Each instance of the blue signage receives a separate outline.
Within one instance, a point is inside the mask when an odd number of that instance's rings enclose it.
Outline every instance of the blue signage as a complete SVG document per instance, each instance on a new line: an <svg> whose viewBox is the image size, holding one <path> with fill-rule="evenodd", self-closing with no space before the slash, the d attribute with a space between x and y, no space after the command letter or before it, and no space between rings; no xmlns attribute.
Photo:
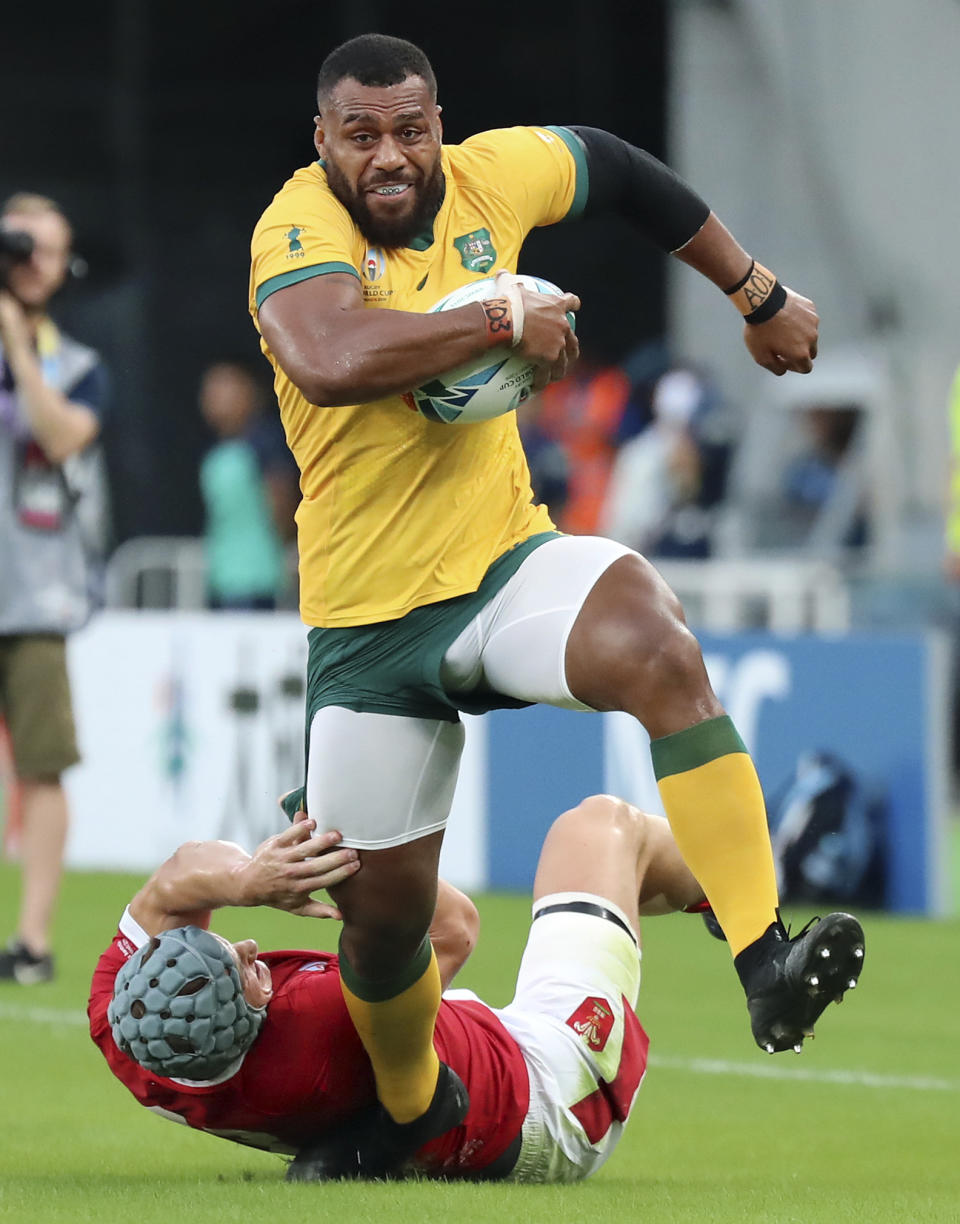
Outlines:
<svg viewBox="0 0 960 1224"><path fill-rule="evenodd" d="M809 636L782 638L760 633L728 636L700 635L713 686L753 754L767 798L791 780L800 754L825 750L840 758L883 806L887 874L886 907L909 912L941 912L946 906L943 836L946 802L946 742L948 659L944 643L936 634L854 635L832 639ZM661 810L651 774L645 733L626 715L597 715L539 707L521 711L497 711L487 717L489 886L529 890L544 835L554 818L587 794L607 789L651 810Z"/></svg>

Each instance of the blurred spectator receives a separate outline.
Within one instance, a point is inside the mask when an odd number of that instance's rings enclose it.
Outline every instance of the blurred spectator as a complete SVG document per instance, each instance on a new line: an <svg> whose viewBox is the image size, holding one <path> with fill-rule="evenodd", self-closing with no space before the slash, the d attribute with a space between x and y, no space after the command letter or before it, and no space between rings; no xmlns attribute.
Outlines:
<svg viewBox="0 0 960 1224"><path fill-rule="evenodd" d="M630 397L630 383L621 368L597 366L582 356L570 376L545 388L535 422L539 435L559 446L567 457L569 472L566 482L566 499L561 513L548 501L558 526L564 531L577 534L596 534L610 475Z"/></svg>
<svg viewBox="0 0 960 1224"><path fill-rule="evenodd" d="M58 205L45 197L21 192L0 207L0 341L0 708L9 730L20 797L22 889L16 934L0 957L0 978L25 985L51 979L54 969L50 939L68 824L68 807L60 776L78 757L66 662L65 636L86 621L91 607L91 543L94 519L86 512L96 487L93 444L100 431L107 393L105 370L97 353L62 333L47 314L48 303L67 278L71 264L72 228Z"/></svg>
<svg viewBox="0 0 960 1224"><path fill-rule="evenodd" d="M518 425L530 473L531 483L535 501L548 507L555 522L562 522L569 494L571 464L564 446L545 432L540 419L543 404L542 395L536 394L525 401L517 411Z"/></svg>
<svg viewBox="0 0 960 1224"><path fill-rule="evenodd" d="M867 519L856 470L858 436L863 413L859 405L851 403L819 403L805 408L801 419L805 440L803 449L787 465L783 478L784 517L797 544L812 546L818 542L831 549L860 548L868 541Z"/></svg>
<svg viewBox="0 0 960 1224"><path fill-rule="evenodd" d="M960 368L958 368L951 386L948 402L948 418L950 438L950 475L949 498L946 522L944 572L949 581L960 583Z"/></svg>
<svg viewBox="0 0 960 1224"><path fill-rule="evenodd" d="M201 463L200 482L204 506L210 604L213 608L236 610L272 610L292 584L291 566L287 564L287 548L295 536L294 514L299 500L297 469L276 414L264 411L265 398L258 378L241 362L217 362L206 369L200 382L199 401L203 417L218 438Z"/></svg>
<svg viewBox="0 0 960 1224"><path fill-rule="evenodd" d="M945 530L944 575L947 581L960 587L960 368L957 369L951 385L947 405L950 446L949 485ZM955 788L960 777L960 622L955 620L952 669L951 754Z"/></svg>
<svg viewBox="0 0 960 1224"><path fill-rule="evenodd" d="M708 383L690 369L676 368L662 375L653 385L650 401L651 419L638 435L624 442L615 459L599 524L600 531L647 555L665 557L707 557L711 551L712 508L721 500L724 490L729 449L724 439L713 437L709 425L716 418L719 399Z"/></svg>

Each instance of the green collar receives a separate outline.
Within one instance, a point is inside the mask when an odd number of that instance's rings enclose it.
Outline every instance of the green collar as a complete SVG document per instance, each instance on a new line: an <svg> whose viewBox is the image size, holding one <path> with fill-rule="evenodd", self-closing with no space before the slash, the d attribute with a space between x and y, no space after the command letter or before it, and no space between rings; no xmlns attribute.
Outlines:
<svg viewBox="0 0 960 1224"><path fill-rule="evenodd" d="M436 212L421 232L417 235L407 244L405 249L421 252L428 250L434 243L434 223L443 206L446 190L446 179L444 175L443 188Z"/></svg>
<svg viewBox="0 0 960 1224"><path fill-rule="evenodd" d="M407 248L416 251L427 251L434 242L433 225L432 219L429 224L420 234L416 236L407 244Z"/></svg>

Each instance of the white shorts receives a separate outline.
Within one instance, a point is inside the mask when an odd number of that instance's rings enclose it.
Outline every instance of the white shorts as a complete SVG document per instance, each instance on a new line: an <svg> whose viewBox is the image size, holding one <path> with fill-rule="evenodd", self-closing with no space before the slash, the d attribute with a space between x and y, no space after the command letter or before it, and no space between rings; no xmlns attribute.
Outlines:
<svg viewBox="0 0 960 1224"><path fill-rule="evenodd" d="M463 726L446 721L350 710L335 704L318 709L311 722L307 774L307 809L320 827L341 829L344 845L361 849L380 849L402 844L444 829L452 802L463 744ZM565 680L566 641L580 610L597 580L613 562L632 551L619 543L599 537L562 536L538 546L446 650L440 675L445 689L453 697L484 687L520 700L584 710L590 708L574 699Z"/></svg>
<svg viewBox="0 0 960 1224"><path fill-rule="evenodd" d="M620 543L600 537L562 536L537 548L451 645L444 658L441 676L448 693L468 692L482 685L520 700L582 710L591 709L573 698L566 681L565 658L567 641L575 621L592 588L609 566L632 551Z"/></svg>
<svg viewBox="0 0 960 1224"><path fill-rule="evenodd" d="M607 899L589 894L563 893L544 897L534 905L534 917L519 973L515 998L506 1008L494 1011L523 1052L529 1075L530 1105L522 1129L522 1148L509 1180L535 1183L576 1181L592 1175L609 1157L619 1140L645 1073L649 1041L634 1011L640 984L640 951L624 914ZM620 920L565 908L546 913L553 906L600 907ZM445 998L473 997L470 992L448 991Z"/></svg>

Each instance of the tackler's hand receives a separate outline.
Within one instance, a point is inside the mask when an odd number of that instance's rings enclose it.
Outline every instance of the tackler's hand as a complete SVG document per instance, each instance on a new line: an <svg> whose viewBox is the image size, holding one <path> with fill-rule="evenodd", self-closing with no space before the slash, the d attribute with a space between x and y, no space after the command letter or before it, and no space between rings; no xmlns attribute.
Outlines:
<svg viewBox="0 0 960 1224"><path fill-rule="evenodd" d="M337 830L316 833L316 822L300 811L290 827L264 841L242 868L244 904L269 906L303 916L338 919L342 917L336 906L312 899L311 893L336 885L351 876L361 867L356 849L339 847L342 836Z"/></svg>

